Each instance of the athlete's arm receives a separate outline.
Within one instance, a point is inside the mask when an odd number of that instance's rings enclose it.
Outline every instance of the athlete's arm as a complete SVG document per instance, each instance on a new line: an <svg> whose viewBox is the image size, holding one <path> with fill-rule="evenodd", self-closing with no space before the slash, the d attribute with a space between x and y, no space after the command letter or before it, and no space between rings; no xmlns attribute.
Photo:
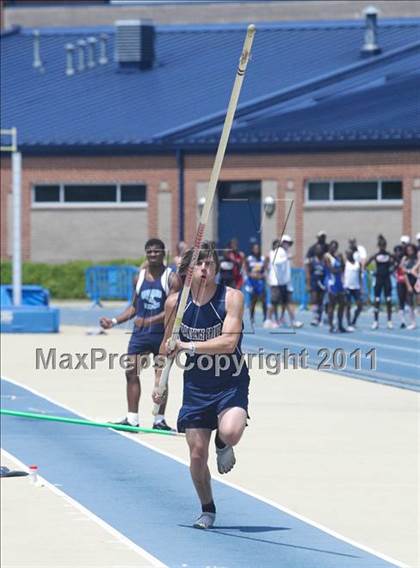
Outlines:
<svg viewBox="0 0 420 568"><path fill-rule="evenodd" d="M131 303L124 311L115 318L116 322L115 326L116 325L123 323L131 319L135 316L136 310L135 306L137 294L135 289L137 280L137 278L134 283L134 290ZM100 318L99 322L101 327L105 329L113 328L114 324L112 319L104 316Z"/></svg>

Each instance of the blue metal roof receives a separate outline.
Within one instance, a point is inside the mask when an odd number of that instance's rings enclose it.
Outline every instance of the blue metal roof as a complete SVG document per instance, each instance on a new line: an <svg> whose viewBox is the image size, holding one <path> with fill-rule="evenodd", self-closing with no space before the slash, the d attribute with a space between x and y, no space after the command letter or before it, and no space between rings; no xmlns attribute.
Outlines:
<svg viewBox="0 0 420 568"><path fill-rule="evenodd" d="M114 148L163 149L185 143L212 144L224 117L245 32L245 25L157 26L156 31L156 65L149 71L121 72L113 61L115 28L41 29L41 55L45 69L44 74L32 68L32 30L21 30L14 34L3 35L1 39L1 123L3 128L17 127L21 150L81 147L88 149ZM318 114L323 107L326 113L333 103L324 101L326 96L333 100L338 110L327 128L343 133L357 131L359 118L340 107L353 96L368 104L373 89L382 87L383 104L392 105L372 114L371 126L380 138L390 126L384 117L392 116L392 128L400 129L402 139L409 128L418 133L419 114L415 112L416 103L413 99L410 104L414 111L409 115L405 98L416 94L415 87L410 95L400 91L400 97L387 96L388 91L398 95L398 81L411 74L411 84L419 80L415 70L420 68L420 19L380 20L378 36L383 52L371 59L360 59L360 51L364 30L364 22L314 22L258 24L252 56L241 96L237 123L231 142L251 144L262 140L261 135L274 143L286 143L285 132L298 144L308 140L301 136L302 124L310 123L314 142L326 124ZM65 43L102 32L108 33L110 63L69 77L65 73ZM279 116L278 128L267 137L267 125L273 124L273 117ZM257 127L262 131L255 136Z"/></svg>

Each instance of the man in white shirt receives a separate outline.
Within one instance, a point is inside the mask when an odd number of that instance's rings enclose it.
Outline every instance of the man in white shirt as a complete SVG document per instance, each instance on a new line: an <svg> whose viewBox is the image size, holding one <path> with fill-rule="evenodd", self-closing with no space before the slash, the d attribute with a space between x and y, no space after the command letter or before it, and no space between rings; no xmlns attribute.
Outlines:
<svg viewBox="0 0 420 568"><path fill-rule="evenodd" d="M270 286L271 297L270 306L268 312L268 318L264 324L264 328L271 328L278 327L286 311L289 315L291 326L295 328L302 328L302 322L295 320L294 308L291 304L291 296L293 291L292 282L292 276L289 250L293 243L292 238L288 235L283 235L280 241L277 240L273 242L273 249L270 253L270 264L268 282ZM277 308L280 303L282 307L282 311L280 319L278 319ZM274 314L274 321L272 317Z"/></svg>
<svg viewBox="0 0 420 568"><path fill-rule="evenodd" d="M357 240L354 236L353 238L349 239L349 248L353 253L353 258L355 262L359 262L363 271L364 271L367 258L367 252L365 247L357 244Z"/></svg>

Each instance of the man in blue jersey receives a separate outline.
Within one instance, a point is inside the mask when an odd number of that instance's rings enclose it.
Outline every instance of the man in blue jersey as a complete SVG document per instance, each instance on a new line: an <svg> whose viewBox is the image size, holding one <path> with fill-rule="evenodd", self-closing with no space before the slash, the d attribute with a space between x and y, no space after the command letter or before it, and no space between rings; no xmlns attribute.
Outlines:
<svg viewBox="0 0 420 568"><path fill-rule="evenodd" d="M229 472L236 462L233 448L240 440L246 425L248 404L249 374L241 351L244 305L244 296L239 290L216 283L216 275L219 269L219 260L213 245L205 241L202 246L197 265L194 269L191 290L183 316L180 332L180 338L174 346L170 341L178 300L176 293L169 297L165 305L165 335L160 351L174 358L181 350L187 353L184 375L183 402L178 419L178 431L185 432L190 454L190 473L202 507L202 513L195 522L194 527L204 529L210 528L214 525L216 510L213 499L208 464L208 451L212 430L216 430L215 440L218 470L222 474ZM185 273L191 260L192 249L184 254L179 274ZM155 387L152 399L159 404L163 398Z"/></svg>
<svg viewBox="0 0 420 568"><path fill-rule="evenodd" d="M105 330L134 318L134 328L130 340L128 348L129 361L126 369L128 411L126 416L116 424L139 426L138 410L141 392L141 388L139 376L141 357L150 354L157 355L164 333L164 305L169 294L179 290L179 277L164 265L165 245L160 239L152 238L147 241L145 247L147 261L146 267L140 270L135 286L132 303L119 316L111 319L103 316L100 320L100 324ZM155 418L153 428L160 430L172 430L166 423L164 416L166 401L163 401L158 414Z"/></svg>
<svg viewBox="0 0 420 568"><path fill-rule="evenodd" d="M247 276L245 283L245 290L248 292L250 300L250 313L251 325L254 325L255 310L258 300L261 301L263 313L263 322L265 322L267 317L265 282L265 275L267 267L267 259L261 255L261 246L257 243L253 243L251 250L251 254L247 256L245 263Z"/></svg>

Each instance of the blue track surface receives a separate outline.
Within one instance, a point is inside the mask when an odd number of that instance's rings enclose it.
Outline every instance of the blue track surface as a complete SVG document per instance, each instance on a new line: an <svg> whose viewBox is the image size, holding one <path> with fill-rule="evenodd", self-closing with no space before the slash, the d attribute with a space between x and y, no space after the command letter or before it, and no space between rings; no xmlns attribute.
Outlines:
<svg viewBox="0 0 420 568"><path fill-rule="evenodd" d="M187 467L110 430L2 416L2 446L25 463L37 463L42 476L83 505L141 547L171 567L179 568L183 565L193 568L215 567L234 568L254 567L263 568L385 568L393 565L356 547L346 543L266 503L216 481L214 485L215 499L219 512L217 525L213 530L205 532L192 529L191 523L197 513L197 505ZM49 414L76 417L65 409L7 381L2 380L2 395L8 400L7 407L22 412L35 407Z"/></svg>
<svg viewBox="0 0 420 568"><path fill-rule="evenodd" d="M295 331L285 328L272 331L262 329L261 315L257 320L257 325L253 331L248 320L245 326L244 350L257 353L261 347L267 353L281 352L285 348L289 348L291 353L297 353L303 348L308 348L310 368L317 368L321 360L320 349L327 348L331 354L338 348L344 349L348 359L346 367L342 369L331 367L330 371L351 377L413 390L420 391L420 329L412 331L398 328L398 321L394 321L395 329L389 331L385 327L385 317L381 314L380 329L376 331L371 331L372 316L365 312L359 319L358 329L354 333L342 334L329 334L327 325L317 329L310 326L311 314L307 312L297 312L297 317L305 323L304 328ZM85 309L61 308L61 319L64 325L86 325L97 326L101 316L105 314L112 317L121 313L121 308L112 310L99 308ZM360 347L362 354L362 368L358 370L349 355ZM365 355L372 348L376 350L377 370L369 368L370 360ZM127 344L131 327L130 322L123 327L127 330Z"/></svg>
<svg viewBox="0 0 420 568"><path fill-rule="evenodd" d="M329 369L320 369L361 379L413 390L420 391L420 337L419 330L410 331L397 329L387 330L383 323L381 329L374 331L370 330L371 318L367 315L362 316L357 330L353 333L341 334L329 334L328 327L314 328L309 325L310 313L301 313L297 316L305 322L305 326L294 331L286 328L280 328L276 330L265 330L258 326L253 330L248 326L244 339L244 346L247 351L254 352L261 348L266 352L280 352L287 347L291 353L298 353L301 349L306 348L308 352L308 362L310 368L319 368L322 361L322 349L327 350L330 356L327 362L331 365ZM338 368L332 362L333 352L338 349L342 349L347 357L347 363L343 369ZM349 355L357 349L361 350L361 368L357 370L354 358ZM376 369L371 369L371 358L366 355L371 349L375 349Z"/></svg>

